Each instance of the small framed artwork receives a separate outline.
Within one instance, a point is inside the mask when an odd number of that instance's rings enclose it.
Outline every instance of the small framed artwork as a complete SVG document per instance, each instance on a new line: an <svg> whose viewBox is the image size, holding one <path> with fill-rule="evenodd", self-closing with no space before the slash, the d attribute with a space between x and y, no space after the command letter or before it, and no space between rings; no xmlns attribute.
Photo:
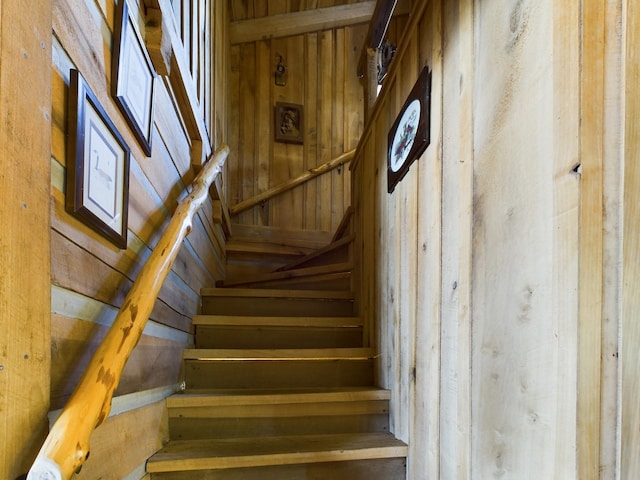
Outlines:
<svg viewBox="0 0 640 480"><path fill-rule="evenodd" d="M66 194L66 210L121 248L127 248L129 175L130 149L81 75L77 70L71 70L68 112L68 130Z"/></svg>
<svg viewBox="0 0 640 480"><path fill-rule="evenodd" d="M303 106L296 104L277 102L275 108L275 123L274 128L275 136L275 140L279 142L299 144L303 144Z"/></svg>
<svg viewBox="0 0 640 480"><path fill-rule="evenodd" d="M430 143L430 102L431 74L427 66L425 66L400 111L389 132L388 139L388 166L387 173L388 193L392 193L398 183L404 178L413 162L420 157Z"/></svg>
<svg viewBox="0 0 640 480"><path fill-rule="evenodd" d="M151 155L155 86L156 73L141 35L129 8L128 1L121 0L118 4L114 36L114 47L112 59L112 94L139 142L147 157Z"/></svg>

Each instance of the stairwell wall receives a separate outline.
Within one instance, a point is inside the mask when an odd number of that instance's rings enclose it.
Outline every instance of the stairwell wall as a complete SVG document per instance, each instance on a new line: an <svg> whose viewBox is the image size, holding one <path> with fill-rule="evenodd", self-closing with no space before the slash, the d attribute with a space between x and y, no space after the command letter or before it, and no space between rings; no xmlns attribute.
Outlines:
<svg viewBox="0 0 640 480"><path fill-rule="evenodd" d="M365 124L363 86L355 71L367 31L367 23L293 36L231 45L231 114L229 126L231 152L229 159L228 203L232 205L285 182L356 147ZM349 165L336 169L234 217L233 221L239 224L275 227L285 229L334 232L351 201ZM277 102L298 104L303 106L303 144L282 143L274 140L274 109ZM272 8L285 8L283 2L256 2L256 16L283 13ZM286 68L287 81L284 86L274 84L274 74L279 58ZM405 17L393 19L390 29L391 40L399 38Z"/></svg>
<svg viewBox="0 0 640 480"><path fill-rule="evenodd" d="M620 467L620 451L631 459L635 441L617 442L626 418L635 415L631 400L638 381L627 365L630 382L623 398L618 395L620 297L632 312L633 300L622 295L621 272L635 279L633 265L621 262L622 138L625 2L586 1L580 6L558 1L431 0L414 2L409 24L352 163L358 312L371 321L368 340L379 349L377 373L379 384L392 390L391 420L394 433L409 444L408 475L409 479L562 478L630 478L637 475L634 461ZM430 145L392 194L387 194L387 135L424 64L432 70ZM627 353L638 343L634 333Z"/></svg>
<svg viewBox="0 0 640 480"><path fill-rule="evenodd" d="M145 155L111 95L111 65L117 2L55 0L53 6L52 85L51 198L51 385L50 408L53 412L62 407L73 390L93 352L105 334L123 300L195 174L192 164L193 140L184 120L185 114L168 77L161 76L157 79L151 156ZM76 478L142 478L147 458L167 440L164 398L179 388L182 350L192 343L191 317L199 312L199 288L213 285L224 276L224 235L220 226L213 221L213 205L209 200L194 219L194 224L162 289L147 327L125 368L114 398L112 416L93 433L90 458ZM128 244L126 250L118 248L65 211L65 171L73 162L66 151L70 68L78 69L131 149L130 181L128 205ZM226 77L228 69L227 10L221 2L202 2L203 7L195 11L195 2L174 2L174 9L182 8L190 20L208 18L213 22L207 38L215 38L215 66L206 74L202 70L193 80L193 90L204 96L204 79L216 72L216 81L209 85L216 99L199 110L213 137L203 140L215 147L224 139L226 124ZM143 37L145 33L145 3L129 1ZM185 46L186 53L205 43Z"/></svg>

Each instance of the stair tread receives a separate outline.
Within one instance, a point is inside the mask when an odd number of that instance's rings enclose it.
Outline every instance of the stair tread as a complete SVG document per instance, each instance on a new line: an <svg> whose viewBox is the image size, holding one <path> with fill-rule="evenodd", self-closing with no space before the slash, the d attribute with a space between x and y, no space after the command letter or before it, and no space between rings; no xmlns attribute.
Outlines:
<svg viewBox="0 0 640 480"><path fill-rule="evenodd" d="M290 270L297 268L303 265L328 253L332 252L345 246L352 242L355 238L355 234L352 234L332 242L328 245L291 262L275 270L275 272L278 272Z"/></svg>
<svg viewBox="0 0 640 480"><path fill-rule="evenodd" d="M198 470L224 468L231 468L356 460L378 458L394 458L407 456L407 445L389 433L371 433L300 435L277 437L243 438L172 441L150 458L147 464L147 471L151 473L178 470Z"/></svg>
<svg viewBox="0 0 640 480"><path fill-rule="evenodd" d="M200 326L279 326L322 327L358 327L363 325L362 318L353 316L351 317L304 317L300 316L292 317L281 317L273 316L267 317L253 316L213 315L197 315L193 317L193 325Z"/></svg>
<svg viewBox="0 0 640 480"><path fill-rule="evenodd" d="M201 289L201 296L242 297L290 298L313 299L325 300L329 301L334 300L353 300L354 296L353 292L334 290L293 290L271 289L239 288L227 288L207 287Z"/></svg>
<svg viewBox="0 0 640 480"><path fill-rule="evenodd" d="M261 388L187 388L184 393L189 395L254 395L271 394L275 395L280 394L303 393L319 393L343 391L357 391L375 389L375 386L336 386L332 387L324 386L298 386L296 387L283 387Z"/></svg>
<svg viewBox="0 0 640 480"><path fill-rule="evenodd" d="M371 348L324 348L318 349L310 348L308 349L185 349L183 352L183 359L188 360L219 361L254 360L319 360L323 361L328 360L360 360L373 358L375 354L375 350Z"/></svg>
<svg viewBox="0 0 640 480"><path fill-rule="evenodd" d="M175 394L167 398L167 404L169 408L238 405L254 405L307 403L326 402L332 402L386 400L390 400L390 391L376 388L347 389L343 388L335 391L274 393L270 392L251 391L246 393L187 393Z"/></svg>

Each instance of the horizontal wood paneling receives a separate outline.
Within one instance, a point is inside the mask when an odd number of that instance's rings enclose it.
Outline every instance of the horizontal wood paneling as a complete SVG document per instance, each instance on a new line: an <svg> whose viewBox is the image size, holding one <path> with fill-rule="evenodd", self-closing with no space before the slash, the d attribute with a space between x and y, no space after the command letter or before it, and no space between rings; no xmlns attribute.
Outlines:
<svg viewBox="0 0 640 480"><path fill-rule="evenodd" d="M103 479L108 480L117 480L125 478L139 467L141 460L147 458L161 447L164 442L168 441L168 431L166 425L166 409L165 402L161 401L146 407L138 409L107 419L104 424L97 428L91 439L91 455L80 471L74 478L85 480Z"/></svg>
<svg viewBox="0 0 640 480"><path fill-rule="evenodd" d="M52 319L52 364L51 387L51 408L55 409L63 407L83 373L93 353L106 334L108 328L95 323L53 314ZM177 383L181 363L175 361L176 357L180 357L184 348L189 346L185 343L167 340L149 335L143 335L138 345L127 362L115 395L117 396Z"/></svg>
<svg viewBox="0 0 640 480"><path fill-rule="evenodd" d="M81 375L92 353L105 334L127 292L152 251L177 204L194 178L191 132L187 130L170 82L158 79L155 101L152 154L145 156L111 96L111 51L116 2L112 0L73 2L66 0L54 0L51 81L52 101L50 206L52 259L51 276L53 296L51 320L52 342L51 408L62 407ZM131 149L129 197L128 248L121 250L66 212L64 207L65 173L74 160L66 157L69 70L76 67L85 78ZM144 334L125 367L116 395L133 394L176 384L179 380L182 352L191 342L191 317L200 311L199 290L225 277L225 237L221 227L213 221L213 205L209 200L194 219L193 226L161 291ZM163 402L110 418L92 437L91 458L77 478L127 478L159 447L166 436ZM194 82L199 94L207 96L207 106L197 113L203 115L202 124L209 124L216 143L225 142L227 73L226 8L215 2L218 15L202 10L197 18L201 28L206 20L215 18L215 27L208 32L220 42L215 47L220 54L209 52L216 61L216 84L196 67ZM134 2L133 11L144 34L145 23L143 2ZM195 52L206 63L204 50L192 50L188 44L186 52ZM189 59L184 58L178 64L189 65Z"/></svg>

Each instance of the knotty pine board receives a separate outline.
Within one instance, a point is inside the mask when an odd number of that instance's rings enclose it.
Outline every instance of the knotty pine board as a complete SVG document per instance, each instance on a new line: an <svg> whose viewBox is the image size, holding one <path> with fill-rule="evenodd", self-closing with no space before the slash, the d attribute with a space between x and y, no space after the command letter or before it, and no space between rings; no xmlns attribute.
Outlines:
<svg viewBox="0 0 640 480"><path fill-rule="evenodd" d="M553 478L555 466L551 459L556 447L555 426L561 397L576 387L558 378L557 341L570 345L576 338L556 339L557 323L564 320L554 315L550 303L553 275L557 267L550 254L555 249L552 234L554 172L551 162L540 160L553 158L552 103L548 100L552 90L551 64L553 44L545 33L553 21L552 9L513 1L508 7L487 4L477 5L474 13L476 40L483 47L475 52L474 93L483 92L474 96L474 206L473 261L472 428L476 433L472 442L473 473L481 478L498 475L526 478L533 470L541 477Z"/></svg>

